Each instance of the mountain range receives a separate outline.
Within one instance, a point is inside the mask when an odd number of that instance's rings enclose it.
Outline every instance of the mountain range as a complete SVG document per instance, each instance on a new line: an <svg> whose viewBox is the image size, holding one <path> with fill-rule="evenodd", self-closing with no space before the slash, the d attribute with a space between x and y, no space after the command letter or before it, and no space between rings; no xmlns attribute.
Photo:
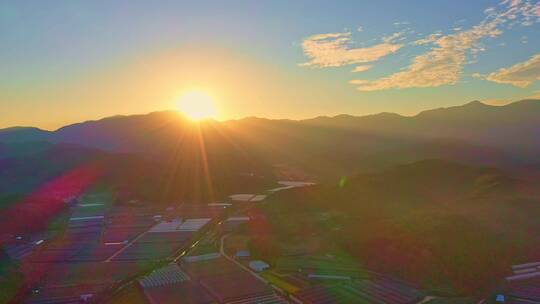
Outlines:
<svg viewBox="0 0 540 304"><path fill-rule="evenodd" d="M142 115L117 116L69 125L54 131L46 131L31 127L17 127L0 130L0 207L14 205L44 182L87 163L98 164L103 179L127 196L139 197L157 204L167 204L181 199L200 200L219 200L236 191L256 191L278 179L309 179L324 183L335 183L343 177L389 169L397 165L436 158L468 164L498 167L513 175L538 177L539 167L536 156L540 151L540 100L523 100L504 106L491 106L476 101L460 106L425 111L410 117L387 113L359 117L347 115L299 120L275 120L252 117L221 122L210 120L194 123L173 110Z"/></svg>
<svg viewBox="0 0 540 304"><path fill-rule="evenodd" d="M114 153L131 153L165 162L175 161L180 153L184 159L188 154L198 158L203 148L210 166L227 163L229 170L250 171L277 163L286 163L300 167L307 172L323 179L383 168L391 165L428 158L443 158L478 164L505 166L529 165L536 162L535 156L540 150L540 142L537 138L540 128L540 100L523 100L503 106L493 106L474 101L461 106L428 110L411 117L388 113L365 116L340 115L333 117L320 117L304 120L273 120L253 117L220 122L211 120L195 124L174 111L156 112L144 115L117 116L69 125L54 131L46 131L33 128L13 128L0 130L0 144L18 143L32 141L43 141L56 144L71 144Z"/></svg>

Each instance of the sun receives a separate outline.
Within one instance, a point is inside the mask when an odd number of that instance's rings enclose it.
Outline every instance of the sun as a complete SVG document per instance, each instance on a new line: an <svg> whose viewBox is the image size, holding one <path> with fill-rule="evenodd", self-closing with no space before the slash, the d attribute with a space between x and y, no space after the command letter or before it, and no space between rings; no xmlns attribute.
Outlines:
<svg viewBox="0 0 540 304"><path fill-rule="evenodd" d="M186 92L180 96L177 102L177 110L185 115L189 118L195 121L198 121L206 119L216 118L217 114L217 110L213 96L208 93L204 91L198 90L192 90Z"/></svg>

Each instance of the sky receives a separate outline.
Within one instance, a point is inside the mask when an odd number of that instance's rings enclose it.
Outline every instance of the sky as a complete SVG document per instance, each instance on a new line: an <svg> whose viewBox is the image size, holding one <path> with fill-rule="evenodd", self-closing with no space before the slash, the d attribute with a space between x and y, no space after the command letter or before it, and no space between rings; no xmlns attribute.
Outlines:
<svg viewBox="0 0 540 304"><path fill-rule="evenodd" d="M177 101L185 92L196 89L204 91L214 97L218 113L217 118L223 120L250 116L299 119L325 115L349 114L362 115L385 112L413 115L423 110L463 104L473 100L499 105L526 98L540 97L540 1L527 0L475 1L456 0L446 1L261 1L141 1L137 0L99 1L41 1L0 1L0 128L12 126L33 126L52 130L67 124L121 114L145 113L176 108Z"/></svg>

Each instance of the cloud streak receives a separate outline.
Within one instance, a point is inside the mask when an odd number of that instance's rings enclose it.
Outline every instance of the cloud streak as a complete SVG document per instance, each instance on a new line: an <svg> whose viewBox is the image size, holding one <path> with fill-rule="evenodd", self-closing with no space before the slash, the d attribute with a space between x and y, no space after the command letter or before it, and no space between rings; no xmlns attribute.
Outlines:
<svg viewBox="0 0 540 304"><path fill-rule="evenodd" d="M527 87L537 80L540 80L540 52L527 60L523 62L513 65L509 67L500 69L495 72L491 73L484 77L478 76L489 81L505 84L509 84L518 87L523 88Z"/></svg>
<svg viewBox="0 0 540 304"><path fill-rule="evenodd" d="M302 44L303 50L309 61L300 65L321 68L358 64L351 72L364 72L370 69L373 65L364 65L378 60L395 52L406 45L428 46L428 50L414 57L409 65L401 70L374 80L360 79L352 80L348 83L355 85L359 91L373 91L393 89L438 87L444 85L453 85L458 83L462 76L464 66L473 62L478 54L486 50L482 43L485 39L498 37L507 29L517 26L529 26L540 21L540 2L533 2L529 0L505 0L495 7L491 7L484 10L485 18L477 24L469 28L453 27L451 32L444 34L438 31L409 43L402 42L407 29L381 38L381 43L368 47L352 48L351 32L334 33L315 35L304 40ZM528 61L490 74L485 79L501 83L509 83L517 86L524 87L537 79L536 61L532 58Z"/></svg>
<svg viewBox="0 0 540 304"><path fill-rule="evenodd" d="M383 57L395 52L400 49L403 45L394 43L388 41L368 47L358 48L352 48L351 32L342 32L338 33L319 34L309 37L303 41L302 45L304 53L310 60L300 65L301 66L317 67L321 68L330 67L337 67L354 64L365 63L376 61Z"/></svg>
<svg viewBox="0 0 540 304"><path fill-rule="evenodd" d="M460 78L463 67L466 62L468 54L475 53L484 50L477 44L481 39L487 37L495 37L503 33L497 28L503 21L499 17L491 20L482 22L468 30L448 35L443 35L433 34L423 39L416 41L416 44L426 44L433 43L436 45L427 52L414 58L412 63L404 70L376 80L366 82L357 88L361 91L373 91L394 88L413 88L436 87L447 84L456 84Z"/></svg>
<svg viewBox="0 0 540 304"><path fill-rule="evenodd" d="M444 85L455 85L461 77L464 65L470 62L469 57L473 57L486 49L479 43L486 38L494 38L501 35L506 25L518 23L525 25L533 20L537 22L533 17L536 7L528 2L513 1L505 4L506 9L499 13L495 8L489 8L484 11L487 15L482 22L466 30L460 29L451 34L434 33L416 41L412 44L421 45L433 45L428 51L413 58L412 63L403 70L372 81L354 81L350 83L358 85L358 91L372 91L396 88L415 88L436 87Z"/></svg>
<svg viewBox="0 0 540 304"><path fill-rule="evenodd" d="M373 66L371 65L358 65L360 66L356 66L351 72L364 72L368 70Z"/></svg>

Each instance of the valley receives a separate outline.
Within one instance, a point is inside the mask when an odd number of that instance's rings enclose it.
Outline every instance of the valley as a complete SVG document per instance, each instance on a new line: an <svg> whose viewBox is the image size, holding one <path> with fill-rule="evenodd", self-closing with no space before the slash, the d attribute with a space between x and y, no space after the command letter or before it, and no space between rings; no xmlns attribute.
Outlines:
<svg viewBox="0 0 540 304"><path fill-rule="evenodd" d="M538 271L526 265L540 260L538 242L539 215L538 167L534 156L538 148L529 138L537 125L538 101L525 101L499 108L475 103L423 113L413 117L386 116L318 118L301 122L250 118L238 121L191 123L176 114L167 112L105 119L68 126L52 132L20 128L0 131L0 163L2 271L5 282L3 293L14 303L94 302L99 303L167 303L179 293L193 295L192 303L259 303L320 303L332 302L401 303L474 303L492 301L499 293L522 295ZM489 134L496 126L483 126L472 134L464 120L489 121L493 115L504 115L515 127L494 146ZM521 107L529 116L511 117ZM235 286L252 286L243 294ZM524 282L512 277L527 272ZM527 291L532 300L538 293ZM160 282L147 287L145 281Z"/></svg>

